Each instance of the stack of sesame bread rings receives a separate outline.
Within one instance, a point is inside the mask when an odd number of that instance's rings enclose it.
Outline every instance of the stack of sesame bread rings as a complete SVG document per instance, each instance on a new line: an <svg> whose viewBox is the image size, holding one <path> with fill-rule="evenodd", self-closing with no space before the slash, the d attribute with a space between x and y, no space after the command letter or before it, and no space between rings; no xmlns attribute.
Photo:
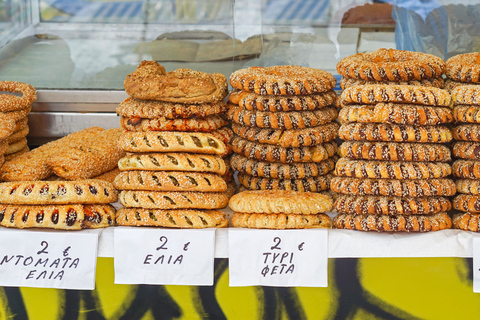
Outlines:
<svg viewBox="0 0 480 320"><path fill-rule="evenodd" d="M130 96L117 107L117 112L121 117L122 127L127 130L119 139L120 147L127 152L127 156L118 161L121 172L114 181L115 187L121 191L119 197L120 203L127 208L118 210L116 219L117 225L136 226L153 226L179 228L196 228L225 227L229 224L224 213L218 210L226 207L236 188L230 181L228 161L224 160L231 150L228 143L232 136L231 129L224 127L227 122L222 115L227 107L223 100L227 94L227 80L225 76L217 73L211 74L185 69L179 69L166 73L164 67L153 61L144 61L138 66L137 70L127 76L124 85L126 91Z"/></svg>
<svg viewBox="0 0 480 320"><path fill-rule="evenodd" d="M453 122L452 103L448 91L431 86L438 83L445 70L445 65L441 59L431 55L413 52L383 49L367 54L357 54L341 60L337 66L338 72L347 78L343 83L358 82L344 90L339 101L341 109L339 116L340 128L339 137L345 141L339 148L341 159L336 163L335 176L332 180L331 189L338 194L334 206L339 215L334 218L334 227L338 228L368 231L434 231L451 228L452 222L446 212L452 208L448 197L455 194L455 183L448 177L452 171L450 164L451 152L445 144L452 140L452 134L446 124Z"/></svg>
<svg viewBox="0 0 480 320"><path fill-rule="evenodd" d="M338 133L338 124L333 121L338 117L334 104L337 96L333 90L337 82L330 73L313 68L296 66L274 66L272 67L252 67L234 72L230 78L230 83L235 90L230 94L227 114L232 123L232 128L235 134L231 142L234 154L231 158L231 167L239 172L238 179L242 187L249 190L282 190L304 192L321 192L327 190L336 158L337 145L334 141Z"/></svg>

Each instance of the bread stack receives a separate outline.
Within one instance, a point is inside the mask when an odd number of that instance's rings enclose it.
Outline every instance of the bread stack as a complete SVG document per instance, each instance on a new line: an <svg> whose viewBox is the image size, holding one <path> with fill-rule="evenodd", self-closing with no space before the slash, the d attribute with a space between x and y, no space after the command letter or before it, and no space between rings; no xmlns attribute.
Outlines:
<svg viewBox="0 0 480 320"><path fill-rule="evenodd" d="M470 84L472 85L476 85L480 84L480 53L475 52L473 53L469 53L457 55L450 58L446 61L447 75L448 79L445 84L445 89L451 91L458 86Z"/></svg>
<svg viewBox="0 0 480 320"><path fill-rule="evenodd" d="M114 225L115 209L109 203L117 201L117 192L110 183L96 180L81 180L79 181L36 181L6 182L0 184L0 225L7 227L22 228L44 228L68 230L78 230L84 228L100 228Z"/></svg>
<svg viewBox="0 0 480 320"><path fill-rule="evenodd" d="M37 97L35 88L28 84L10 81L0 81L0 92L8 92L4 94L0 94L0 167L4 162L14 158L19 155L28 151L27 141L26 137L29 132L28 121L27 116L31 109L31 104L35 101ZM17 96L12 93L21 93L21 96Z"/></svg>
<svg viewBox="0 0 480 320"><path fill-rule="evenodd" d="M337 117L337 112L334 106L336 95L333 89L337 81L330 73L312 68L296 66L276 66L267 68L253 67L236 71L230 76L230 83L236 90L229 95L228 118L233 121L232 126L235 135L231 142L234 153L231 159L232 169L239 171L238 178L241 185L251 190L289 190L307 192L320 192L328 189L330 177L329 172L333 170L337 145L333 140L337 137L338 124L333 122Z"/></svg>
<svg viewBox="0 0 480 320"><path fill-rule="evenodd" d="M451 155L446 144L452 139L452 133L445 124L452 122L451 97L447 91L432 87L397 85L364 85L348 87L341 95L340 102L342 109L339 114L340 126L339 137L345 141L340 147L341 159L336 163L335 173L336 177L332 179L331 189L340 194L336 199L334 206L339 215L334 218L334 227L368 231L435 231L451 227L451 220L446 212L452 207L448 197L455 193L454 181L448 178L452 170L450 165Z"/></svg>
<svg viewBox="0 0 480 320"><path fill-rule="evenodd" d="M466 85L458 85L452 91L452 98L454 101L454 116L457 124L453 131L453 136L456 141L453 147L453 154L457 159L452 165L454 177L457 177L456 184L458 195L454 198L453 205L454 209L464 212L454 216L454 227L461 229L479 232L480 200L480 86Z"/></svg>
<svg viewBox="0 0 480 320"><path fill-rule="evenodd" d="M215 210L227 207L228 200L235 190L234 186L228 184L224 177L228 172L228 165L222 157L227 155L229 151L228 142L232 135L231 130L225 127L226 122L221 114L227 108L223 100L227 93L227 80L222 74L210 74L184 69L166 73L162 66L152 61L143 61L135 72L127 76L125 83L125 90L131 97L122 102L116 110L121 117L121 124L127 130L119 140L120 147L130 154L120 160L118 165L121 172L114 181L115 187L121 191L119 197L120 203L126 207L117 212L116 221L118 225L137 226L156 226L180 228L195 228L224 227L229 225L223 212Z"/></svg>

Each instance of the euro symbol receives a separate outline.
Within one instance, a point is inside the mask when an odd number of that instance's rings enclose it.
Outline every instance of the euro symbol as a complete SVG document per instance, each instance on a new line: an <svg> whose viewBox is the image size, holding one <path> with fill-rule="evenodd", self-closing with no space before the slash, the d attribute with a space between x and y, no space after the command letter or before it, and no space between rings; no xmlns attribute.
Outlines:
<svg viewBox="0 0 480 320"><path fill-rule="evenodd" d="M68 252L71 247L72 246L68 246L63 252L63 256L66 256L64 257L68 256L69 253Z"/></svg>
<svg viewBox="0 0 480 320"><path fill-rule="evenodd" d="M300 251L303 251L303 246L305 243L306 242L302 242L298 247L299 252Z"/></svg>
<svg viewBox="0 0 480 320"><path fill-rule="evenodd" d="M184 244L184 248L183 249L184 251L188 251L188 247L190 243L191 242L186 242L188 243Z"/></svg>

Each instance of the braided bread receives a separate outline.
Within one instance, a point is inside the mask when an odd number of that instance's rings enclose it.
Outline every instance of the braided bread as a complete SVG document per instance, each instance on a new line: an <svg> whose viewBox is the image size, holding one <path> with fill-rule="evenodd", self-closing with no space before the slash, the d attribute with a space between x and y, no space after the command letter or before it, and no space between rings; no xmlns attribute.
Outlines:
<svg viewBox="0 0 480 320"><path fill-rule="evenodd" d="M453 223L454 229L459 229L467 231L479 232L480 230L480 215L479 213L475 213L465 212L466 213L461 213L454 215L453 219Z"/></svg>
<svg viewBox="0 0 480 320"><path fill-rule="evenodd" d="M480 106L458 105L454 107L453 111L453 115L456 121L456 122L467 123L480 123Z"/></svg>
<svg viewBox="0 0 480 320"><path fill-rule="evenodd" d="M472 83L480 83L480 69L479 65L480 61L480 55L477 51L473 53L460 54L450 58L446 61L447 69L447 76L452 79L456 81Z"/></svg>
<svg viewBox="0 0 480 320"><path fill-rule="evenodd" d="M464 124L466 125L461 125L457 126L452 129L452 134L454 139L457 140L469 141L480 142L480 125L474 124Z"/></svg>
<svg viewBox="0 0 480 320"><path fill-rule="evenodd" d="M456 177L473 179L480 178L480 161L472 160L457 160L453 163L452 167L453 171L453 175Z"/></svg>
<svg viewBox="0 0 480 320"><path fill-rule="evenodd" d="M480 195L461 194L457 194L453 200L453 208L456 210L467 212L480 213Z"/></svg>
<svg viewBox="0 0 480 320"><path fill-rule="evenodd" d="M459 193L469 194L480 195L480 180L476 179L458 179L455 181L457 193L458 192Z"/></svg>
<svg viewBox="0 0 480 320"><path fill-rule="evenodd" d="M250 190L282 190L306 192L317 192L327 190L329 186L332 175L320 176L302 179L272 179L252 176L243 173L239 173L238 176L239 183Z"/></svg>
<svg viewBox="0 0 480 320"><path fill-rule="evenodd" d="M440 88L444 88L445 82L442 78L423 79L419 80L403 81L370 81L346 77L342 77L340 83L340 87L344 90L350 87L360 85L399 85L420 86Z"/></svg>

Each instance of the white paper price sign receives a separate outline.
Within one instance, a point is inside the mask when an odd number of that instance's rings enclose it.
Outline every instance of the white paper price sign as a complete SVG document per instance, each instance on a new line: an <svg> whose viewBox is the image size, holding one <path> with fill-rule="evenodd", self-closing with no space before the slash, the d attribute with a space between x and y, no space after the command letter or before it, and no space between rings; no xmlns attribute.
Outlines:
<svg viewBox="0 0 480 320"><path fill-rule="evenodd" d="M478 293L480 293L480 235L476 234L474 234L472 240L473 238L473 292Z"/></svg>
<svg viewBox="0 0 480 320"><path fill-rule="evenodd" d="M252 285L279 286L327 287L328 254L327 245L328 233L326 229L306 230L263 230L229 229L229 264L230 286L248 286Z"/></svg>
<svg viewBox="0 0 480 320"><path fill-rule="evenodd" d="M30 230L13 230L1 229L0 234L0 286L37 287L88 290L93 290L95 286L95 273L99 231L89 232L63 232L57 231L45 232Z"/></svg>
<svg viewBox="0 0 480 320"><path fill-rule="evenodd" d="M177 230L142 228L116 228L114 232L114 252L115 284L147 284L170 285L213 285L214 261L215 229L191 230Z"/></svg>

